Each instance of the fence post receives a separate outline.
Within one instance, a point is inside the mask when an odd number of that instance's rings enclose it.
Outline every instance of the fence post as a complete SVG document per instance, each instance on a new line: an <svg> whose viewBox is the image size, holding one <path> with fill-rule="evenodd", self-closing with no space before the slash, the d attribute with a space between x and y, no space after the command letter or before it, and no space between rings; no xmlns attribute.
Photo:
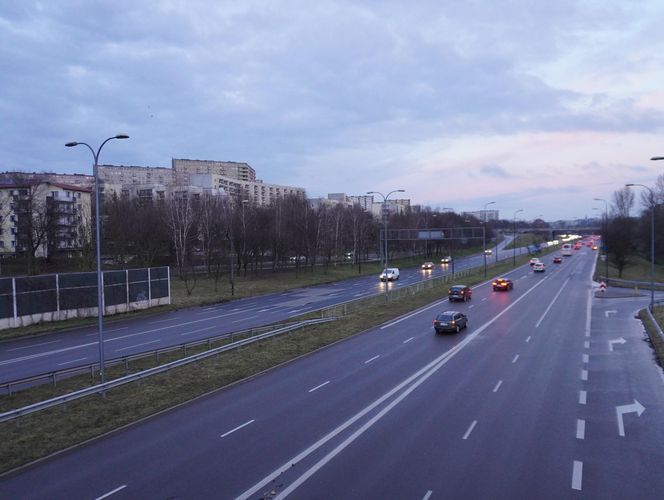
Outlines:
<svg viewBox="0 0 664 500"><path fill-rule="evenodd" d="M125 270L126 288L126 310L128 313L129 309L130 301L129 286L129 282L128 269Z"/></svg>
<svg viewBox="0 0 664 500"><path fill-rule="evenodd" d="M152 305L151 285L151 268L148 267L147 272L148 270L148 307L151 307Z"/></svg>
<svg viewBox="0 0 664 500"><path fill-rule="evenodd" d="M168 292L168 303L170 306L171 302L171 285L170 270L170 266L167 266L167 272Z"/></svg>
<svg viewBox="0 0 664 500"><path fill-rule="evenodd" d="M60 300L59 277L59 273L55 273L56 289L56 311L58 320L60 320Z"/></svg>
<svg viewBox="0 0 664 500"><path fill-rule="evenodd" d="M17 306L16 287L16 283L15 278L12 278L12 285L13 307L13 311L14 327L18 327L17 314Z"/></svg>

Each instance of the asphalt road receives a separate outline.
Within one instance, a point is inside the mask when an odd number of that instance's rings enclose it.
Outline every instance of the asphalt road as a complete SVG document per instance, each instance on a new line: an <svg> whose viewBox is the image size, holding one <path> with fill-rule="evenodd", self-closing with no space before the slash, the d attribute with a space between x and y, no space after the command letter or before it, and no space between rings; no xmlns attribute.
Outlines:
<svg viewBox="0 0 664 500"><path fill-rule="evenodd" d="M382 293L387 290L411 285L419 281L483 265L483 255L476 255L455 261L453 265L437 265L435 270L425 272L415 268L402 270L400 279L395 282L381 283L376 276L365 276L330 284L290 290L280 293L248 298L212 306L187 309L159 314L137 319L121 320L107 323L104 330L104 356L106 360L132 355L288 320L296 316L321 308ZM0 384L55 371L89 365L99 360L98 332L95 325L82 328L0 343ZM499 246L500 259L512 257L512 251L500 250L511 240L505 239Z"/></svg>
<svg viewBox="0 0 664 500"><path fill-rule="evenodd" d="M445 299L406 316L247 381L55 457L1 480L1 498L284 498L446 498L538 499L583 498L660 498L664 480L659 472L664 455L664 379L633 312L647 304L648 299L595 299L590 292L594 252L584 248L558 266L548 262L546 273L533 274L527 266L511 273L516 288L509 292L492 292L488 283L476 287L472 302L449 304ZM435 313L449 308L468 312L470 327L459 334L434 335L431 322Z"/></svg>

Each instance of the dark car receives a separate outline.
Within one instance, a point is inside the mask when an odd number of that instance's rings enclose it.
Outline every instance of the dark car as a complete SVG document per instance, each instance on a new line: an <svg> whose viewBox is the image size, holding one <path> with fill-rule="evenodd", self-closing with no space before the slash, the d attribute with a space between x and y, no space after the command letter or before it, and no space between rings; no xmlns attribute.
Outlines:
<svg viewBox="0 0 664 500"><path fill-rule="evenodd" d="M433 322L433 326L436 333L449 332L458 332L463 328L467 328L467 316L461 312L455 311L446 311L437 315Z"/></svg>
<svg viewBox="0 0 664 500"><path fill-rule="evenodd" d="M553 263L560 264L558 263L562 263L562 257L558 256L555 256L553 259Z"/></svg>
<svg viewBox="0 0 664 500"><path fill-rule="evenodd" d="M450 302L455 301L461 301L465 302L472 299L472 289L465 285L453 285L448 291L448 298Z"/></svg>
<svg viewBox="0 0 664 500"><path fill-rule="evenodd" d="M507 291L513 289L513 284L512 280L504 278L499 278L492 282L493 290L496 291Z"/></svg>

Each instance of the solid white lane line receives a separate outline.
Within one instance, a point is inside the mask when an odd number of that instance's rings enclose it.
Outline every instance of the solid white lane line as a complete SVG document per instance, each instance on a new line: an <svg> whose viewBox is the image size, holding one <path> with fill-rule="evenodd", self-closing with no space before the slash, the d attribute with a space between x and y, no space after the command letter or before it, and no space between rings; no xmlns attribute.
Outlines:
<svg viewBox="0 0 664 500"><path fill-rule="evenodd" d="M588 294L586 312L585 336L587 338L591 336L591 313L593 293L592 290L589 290ZM594 271L594 265L593 268Z"/></svg>
<svg viewBox="0 0 664 500"><path fill-rule="evenodd" d="M519 354L518 354L513 358L512 362L513 364L516 363L516 362L519 358Z"/></svg>
<svg viewBox="0 0 664 500"><path fill-rule="evenodd" d="M584 439L585 437L585 420L581 419L577 419L577 423L576 438L579 439Z"/></svg>
<svg viewBox="0 0 664 500"><path fill-rule="evenodd" d="M83 361L87 359L87 357L82 357L84 358L80 358L62 363L60 363L56 366L63 366L81 361Z"/></svg>
<svg viewBox="0 0 664 500"><path fill-rule="evenodd" d="M149 324L157 324L175 320L178 320L182 318L182 316L178 316L167 319L160 320L149 322L147 323Z"/></svg>
<svg viewBox="0 0 664 500"><path fill-rule="evenodd" d="M433 492L431 491L433 490L429 490L425 495L422 500L428 500L431 496Z"/></svg>
<svg viewBox="0 0 664 500"><path fill-rule="evenodd" d="M423 312L434 307L438 307L449 299L444 299L427 307L416 311L410 314L381 327L380 328L381 330L392 326Z"/></svg>
<svg viewBox="0 0 664 500"><path fill-rule="evenodd" d="M583 390L580 390L579 393L579 404L585 405L587 402L587 391Z"/></svg>
<svg viewBox="0 0 664 500"><path fill-rule="evenodd" d="M120 352L122 351L131 349L158 342L162 339L157 339L150 341L122 348L116 349L115 352Z"/></svg>
<svg viewBox="0 0 664 500"><path fill-rule="evenodd" d="M207 327L191 331L185 332L178 334L181 336L188 335L199 332L204 331L215 328L215 326L209 326L211 327Z"/></svg>
<svg viewBox="0 0 664 500"><path fill-rule="evenodd" d="M584 341L584 347L585 349L589 349L590 347L590 342L588 341Z"/></svg>
<svg viewBox="0 0 664 500"><path fill-rule="evenodd" d="M377 422L440 369L474 339L544 282L540 280L514 301L490 320L469 335L456 345L407 378L314 443L304 450L286 461L247 490L238 496L238 500L246 500L262 489L287 470L292 470L292 463L298 463L325 445L325 444L400 391L404 390L397 397L333 450L328 453L312 467L306 471L285 490L280 495L286 496L319 470Z"/></svg>
<svg viewBox="0 0 664 500"><path fill-rule="evenodd" d="M123 485L101 496L96 498L95 500L102 500L118 492L127 487L127 485Z"/></svg>
<svg viewBox="0 0 664 500"><path fill-rule="evenodd" d="M330 383L330 381L327 381L307 391L310 393L311 393L317 390L318 389L323 387Z"/></svg>
<svg viewBox="0 0 664 500"><path fill-rule="evenodd" d="M494 393L496 393L499 389L501 386L503 382L503 380L500 380L496 385L493 390Z"/></svg>
<svg viewBox="0 0 664 500"><path fill-rule="evenodd" d="M468 429L464 435L462 439L465 440L467 440L469 436L475 427L477 423L477 420L474 420L471 424Z"/></svg>
<svg viewBox="0 0 664 500"><path fill-rule="evenodd" d="M377 355L365 361L364 364L367 364L379 358L380 356L381 355Z"/></svg>
<svg viewBox="0 0 664 500"><path fill-rule="evenodd" d="M61 342L61 339L57 340L55 340L47 342L44 342L36 344L31 344L31 345L8 349L7 352L15 351L19 350L28 349L39 346L47 345L55 343ZM96 332L95 335L97 335Z"/></svg>
<svg viewBox="0 0 664 500"><path fill-rule="evenodd" d="M587 381L588 379L588 370L582 369L581 372L581 378L583 381Z"/></svg>
<svg viewBox="0 0 664 500"><path fill-rule="evenodd" d="M244 423L237 427L221 435L222 438L227 436L249 425L255 421L255 419L253 419L249 421Z"/></svg>
<svg viewBox="0 0 664 500"><path fill-rule="evenodd" d="M528 336L525 341L527 343L531 340L531 336Z"/></svg>
<svg viewBox="0 0 664 500"><path fill-rule="evenodd" d="M404 344L409 342L413 340L416 337L411 337L403 341Z"/></svg>
<svg viewBox="0 0 664 500"><path fill-rule="evenodd" d="M582 355L583 363L588 363L589 361L589 356L588 354L584 354Z"/></svg>
<svg viewBox="0 0 664 500"><path fill-rule="evenodd" d="M554 297L553 299L536 324L535 327L538 328L545 317L556 301L559 296L562 292L569 281L570 281L571 277L568 277Z"/></svg>
<svg viewBox="0 0 664 500"><path fill-rule="evenodd" d="M571 487L575 490L582 490L583 462L575 460L573 463L573 469L572 482Z"/></svg>

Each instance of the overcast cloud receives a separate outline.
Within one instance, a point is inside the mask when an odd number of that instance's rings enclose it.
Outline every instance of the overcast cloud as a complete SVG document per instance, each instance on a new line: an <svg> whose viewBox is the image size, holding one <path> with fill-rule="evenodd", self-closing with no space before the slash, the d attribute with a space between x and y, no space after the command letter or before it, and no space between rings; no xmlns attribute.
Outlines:
<svg viewBox="0 0 664 500"><path fill-rule="evenodd" d="M664 165L647 159L664 153L664 3L660 1L432 1L428 2L182 1L44 1L4 0L0 6L0 169L91 173L89 152L63 148L70 139L94 144L118 132L128 133L132 139L110 143L102 152L101 163L170 167L171 157L249 162L265 182L302 186L310 196L405 189L413 204L477 211L490 200L507 219L520 207L526 220L542 213L548 219L594 216L595 197L606 198L628 181L653 185Z"/></svg>

